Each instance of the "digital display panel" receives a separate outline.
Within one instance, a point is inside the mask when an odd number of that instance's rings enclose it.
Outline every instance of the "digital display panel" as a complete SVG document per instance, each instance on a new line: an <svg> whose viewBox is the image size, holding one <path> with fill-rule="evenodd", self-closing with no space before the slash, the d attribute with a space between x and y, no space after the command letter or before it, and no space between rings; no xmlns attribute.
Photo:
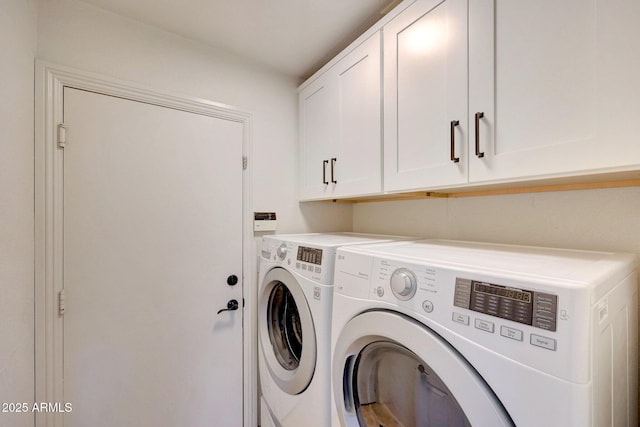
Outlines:
<svg viewBox="0 0 640 427"><path fill-rule="evenodd" d="M473 282L475 292L479 292L492 295L496 295L498 296L528 303L532 303L532 292L504 287L480 282Z"/></svg>
<svg viewBox="0 0 640 427"><path fill-rule="evenodd" d="M298 246L297 259L296 260L318 265L321 265L322 259L322 249L313 248L301 246Z"/></svg>
<svg viewBox="0 0 640 427"><path fill-rule="evenodd" d="M455 285L454 306L460 307L488 315L551 331L557 331L558 296L544 292L534 291L457 277Z"/></svg>

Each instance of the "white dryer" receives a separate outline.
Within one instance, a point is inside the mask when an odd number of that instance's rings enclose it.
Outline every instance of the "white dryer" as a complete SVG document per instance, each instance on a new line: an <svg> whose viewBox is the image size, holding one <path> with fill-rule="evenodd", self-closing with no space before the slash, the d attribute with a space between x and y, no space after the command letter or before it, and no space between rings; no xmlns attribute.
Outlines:
<svg viewBox="0 0 640 427"><path fill-rule="evenodd" d="M434 240L338 249L335 274L332 348L333 388L338 412L342 426L456 426L583 427L637 426L638 378L638 286L636 255Z"/></svg>
<svg viewBox="0 0 640 427"><path fill-rule="evenodd" d="M335 254L338 247L404 239L404 237L345 233L316 233L310 234L264 236L260 254L258 304L259 366L262 396L260 413L262 426L314 426L327 427L331 425L330 346L331 319Z"/></svg>

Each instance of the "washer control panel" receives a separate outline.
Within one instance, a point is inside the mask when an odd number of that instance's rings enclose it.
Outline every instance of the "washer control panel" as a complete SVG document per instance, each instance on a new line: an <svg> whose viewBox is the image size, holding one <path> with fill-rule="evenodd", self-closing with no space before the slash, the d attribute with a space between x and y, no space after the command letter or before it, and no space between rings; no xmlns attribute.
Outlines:
<svg viewBox="0 0 640 427"><path fill-rule="evenodd" d="M364 256L359 266L360 257L352 256L348 271L336 271L336 292L359 298L367 298L401 307L456 331L474 341L495 349L514 343L527 344L557 353L559 340L558 329L563 318L557 294L526 287L513 280L498 281L483 274L467 274L440 266L415 264L389 259L375 259L366 263ZM349 278L343 283L339 278ZM362 282L362 287L355 285Z"/></svg>
<svg viewBox="0 0 640 427"><path fill-rule="evenodd" d="M600 325L611 320L610 299L605 294L595 303L593 292L594 286L587 276L593 270L580 271L577 279L566 275L574 266L564 267L574 260L562 251L556 260L539 251L497 259L496 253L475 251L480 255L467 254L460 246L429 249L421 259L417 244L387 246L383 250L376 248L342 248L337 251L334 286L334 309L338 312L351 310L352 305L358 308L395 311L411 317L440 335L461 352L474 352L485 349L538 371L577 383L587 383L592 380L589 371L591 342L587 338L596 323ZM624 280L635 281L638 277L633 275ZM590 258L583 263L588 266L591 262ZM541 267L528 265L538 262Z"/></svg>
<svg viewBox="0 0 640 427"><path fill-rule="evenodd" d="M514 321L523 324L550 331L556 331L557 325L557 317L558 297L552 294L505 286L469 279L457 277L455 283L454 306L467 309L492 316Z"/></svg>
<svg viewBox="0 0 640 427"><path fill-rule="evenodd" d="M318 248L314 248L303 246L298 246L296 261L302 261L316 265L322 265L322 260L323 250Z"/></svg>
<svg viewBox="0 0 640 427"><path fill-rule="evenodd" d="M370 290L370 295L378 300L401 304L406 307L424 314L432 313L436 307L444 309L446 304L437 280L437 270L433 267L402 264L391 260L376 260L372 273L372 286ZM357 277L368 277L368 273L363 270L356 273Z"/></svg>
<svg viewBox="0 0 640 427"><path fill-rule="evenodd" d="M261 262L275 263L287 268L303 276L322 284L329 284L333 282L332 270L334 259L333 254L330 249L305 245L301 245L294 242L276 240L274 239L264 239L260 254L261 254Z"/></svg>
<svg viewBox="0 0 640 427"><path fill-rule="evenodd" d="M276 252L278 257L280 260L284 260L287 254L288 250L286 244L283 243L278 247Z"/></svg>
<svg viewBox="0 0 640 427"><path fill-rule="evenodd" d="M405 268L401 268L395 270L392 274L390 280L390 286L393 293L397 298L404 301L409 300L415 295L417 288L417 280L415 274L410 270Z"/></svg>

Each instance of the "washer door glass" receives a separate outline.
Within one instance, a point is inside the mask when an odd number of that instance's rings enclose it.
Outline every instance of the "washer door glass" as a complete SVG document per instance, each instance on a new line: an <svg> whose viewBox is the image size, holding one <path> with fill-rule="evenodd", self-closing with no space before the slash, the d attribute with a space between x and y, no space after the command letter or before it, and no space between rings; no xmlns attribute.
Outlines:
<svg viewBox="0 0 640 427"><path fill-rule="evenodd" d="M317 349L315 331L312 315L303 289L312 285L303 281L299 282L290 272L283 268L277 267L270 270L265 276L261 284L258 306L258 331L261 350L260 369L269 372L271 378L281 390L293 395L301 393L308 387L314 375Z"/></svg>
<svg viewBox="0 0 640 427"><path fill-rule="evenodd" d="M335 401L338 414L343 426L430 426L463 427L474 426L513 427L513 422L491 389L484 380L459 352L426 325L400 313L380 310L361 313L350 319L339 331L333 354L332 378Z"/></svg>
<svg viewBox="0 0 640 427"><path fill-rule="evenodd" d="M390 426L388 425L467 427L471 426L460 406L440 377L422 360L406 348L391 342L376 342L366 346L358 356L355 365L353 393L354 404L360 426Z"/></svg>
<svg viewBox="0 0 640 427"><path fill-rule="evenodd" d="M300 359L302 354L303 343L302 328L300 316L296 303L289 289L283 283L279 283L273 286L269 299L267 317L270 340L274 350L275 355L278 361L283 368L290 371L297 369L300 363Z"/></svg>

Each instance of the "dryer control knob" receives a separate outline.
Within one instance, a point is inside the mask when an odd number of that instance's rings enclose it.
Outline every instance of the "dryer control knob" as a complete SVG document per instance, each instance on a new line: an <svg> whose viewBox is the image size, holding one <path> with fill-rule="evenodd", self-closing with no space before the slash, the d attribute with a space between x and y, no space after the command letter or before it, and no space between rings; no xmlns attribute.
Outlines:
<svg viewBox="0 0 640 427"><path fill-rule="evenodd" d="M277 250L277 256L282 260L284 260L287 254L287 247L284 243L280 245Z"/></svg>
<svg viewBox="0 0 640 427"><path fill-rule="evenodd" d="M417 288L417 280L415 274L411 271L405 268L401 268L394 271L390 280L390 286L393 293L398 299L406 301L411 299L415 295Z"/></svg>

